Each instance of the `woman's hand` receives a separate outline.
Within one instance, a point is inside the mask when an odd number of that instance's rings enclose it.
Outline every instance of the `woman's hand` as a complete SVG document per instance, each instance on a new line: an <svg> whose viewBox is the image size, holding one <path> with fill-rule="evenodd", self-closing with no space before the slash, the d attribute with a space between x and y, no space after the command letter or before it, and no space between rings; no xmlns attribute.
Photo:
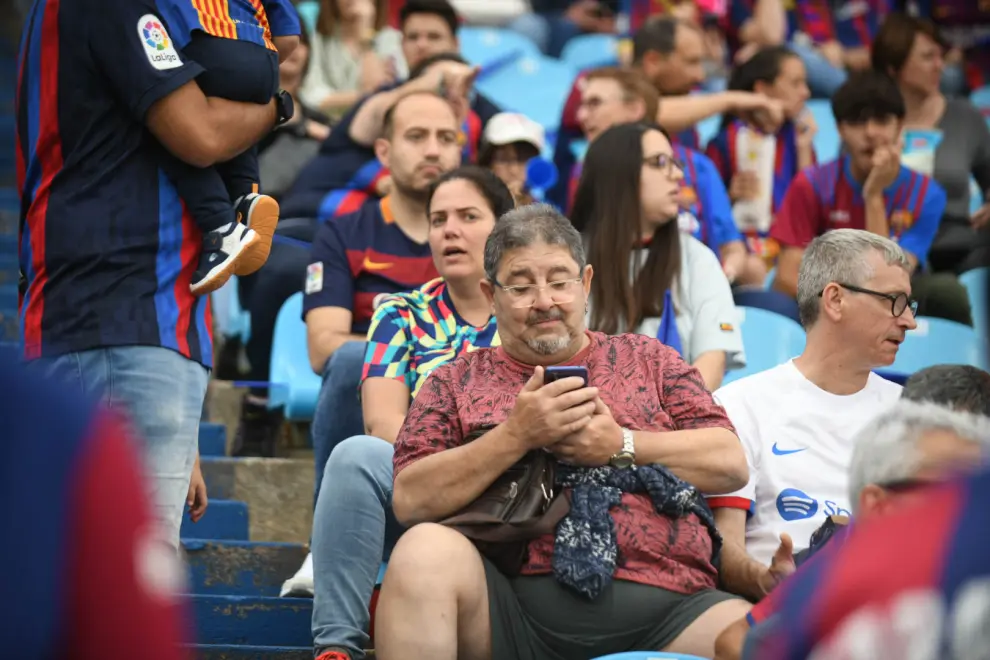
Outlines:
<svg viewBox="0 0 990 660"><path fill-rule="evenodd" d="M973 214L971 218L971 225L977 229L981 229L987 226L990 221L990 202L986 203Z"/></svg>

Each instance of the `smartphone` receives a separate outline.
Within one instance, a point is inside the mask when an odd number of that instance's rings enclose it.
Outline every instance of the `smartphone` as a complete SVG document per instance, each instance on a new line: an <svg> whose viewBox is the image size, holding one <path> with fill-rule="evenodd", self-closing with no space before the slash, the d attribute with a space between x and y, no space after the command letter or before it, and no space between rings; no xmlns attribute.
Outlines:
<svg viewBox="0 0 990 660"><path fill-rule="evenodd" d="M586 367L578 366L550 366L545 368L544 380L544 384L548 384L561 379L571 377L578 377L582 379L586 388L589 381L588 371Z"/></svg>

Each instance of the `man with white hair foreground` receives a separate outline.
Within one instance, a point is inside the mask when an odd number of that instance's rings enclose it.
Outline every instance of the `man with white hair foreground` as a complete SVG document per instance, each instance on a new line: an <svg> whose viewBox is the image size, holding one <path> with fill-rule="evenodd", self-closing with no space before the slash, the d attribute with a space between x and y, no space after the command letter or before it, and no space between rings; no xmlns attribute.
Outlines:
<svg viewBox="0 0 990 660"><path fill-rule="evenodd" d="M857 436L850 472L850 498L854 503L857 526L845 528L834 536L828 548L801 567L795 576L755 606L751 612L723 632L717 641L716 659L733 660L740 658L763 658L778 657L778 644L791 643L801 635L793 636L791 628L781 624L782 614L796 591L810 580L820 588L802 590L802 598L818 610L824 600L835 594L835 582L845 580L872 560L869 555L859 556L845 552L846 538L852 543L863 524L868 529L875 519L909 505L922 492L928 497L929 491L922 487L962 472L968 472L980 466L990 446L990 417L955 411L934 404L903 400L871 421ZM899 580L919 578L905 573L897 552L887 555L888 563L871 567L878 584L893 588ZM943 542L950 529L945 528L925 537L925 544L917 537L914 545L929 546ZM883 658L884 650L868 644L859 655L828 655L824 657L860 657ZM785 657L805 657L799 654Z"/></svg>
<svg viewBox="0 0 990 660"><path fill-rule="evenodd" d="M897 402L902 388L872 373L872 369L891 365L907 331L916 327L911 291L909 258L895 242L863 230L834 230L815 239L806 249L800 266L797 297L801 321L807 331L806 349L800 356L780 366L731 383L714 393L736 428L748 459L750 478L746 488L730 495L708 498L724 541L720 579L727 590L758 601L780 581L795 570L792 537L798 549L806 547L812 533L831 515L849 515L848 470L855 435L876 413Z"/></svg>

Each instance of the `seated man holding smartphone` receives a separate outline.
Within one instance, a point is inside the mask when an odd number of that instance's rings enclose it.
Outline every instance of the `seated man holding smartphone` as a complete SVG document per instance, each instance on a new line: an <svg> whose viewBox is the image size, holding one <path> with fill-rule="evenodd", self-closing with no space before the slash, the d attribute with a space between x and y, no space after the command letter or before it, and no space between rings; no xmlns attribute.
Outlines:
<svg viewBox="0 0 990 660"><path fill-rule="evenodd" d="M748 478L743 452L729 419L711 397L697 371L655 338L629 334L612 336L586 330L585 314L592 275L580 235L568 219L547 204L518 207L500 218L486 243L482 287L494 312L501 346L465 354L433 371L411 406L394 445L393 511L399 523L409 528L393 551L378 606L375 653L383 660L411 657L490 657L494 660L552 660L651 649L712 657L717 633L750 608L749 603L716 589L719 540L702 494L726 492ZM527 535L520 576L506 574L458 530L436 524L465 509L516 463L542 456L538 449L552 453L555 476L550 491L568 499L570 511L546 535ZM509 499L529 495L529 482L509 490Z"/></svg>

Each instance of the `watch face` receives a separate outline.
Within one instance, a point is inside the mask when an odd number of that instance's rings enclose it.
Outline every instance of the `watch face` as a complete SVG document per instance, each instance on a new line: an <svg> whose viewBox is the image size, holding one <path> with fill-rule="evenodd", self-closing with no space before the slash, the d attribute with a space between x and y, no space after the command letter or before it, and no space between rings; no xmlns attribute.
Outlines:
<svg viewBox="0 0 990 660"><path fill-rule="evenodd" d="M612 458L611 463L615 468L623 469L633 466L634 460L632 456L626 453L620 453Z"/></svg>

